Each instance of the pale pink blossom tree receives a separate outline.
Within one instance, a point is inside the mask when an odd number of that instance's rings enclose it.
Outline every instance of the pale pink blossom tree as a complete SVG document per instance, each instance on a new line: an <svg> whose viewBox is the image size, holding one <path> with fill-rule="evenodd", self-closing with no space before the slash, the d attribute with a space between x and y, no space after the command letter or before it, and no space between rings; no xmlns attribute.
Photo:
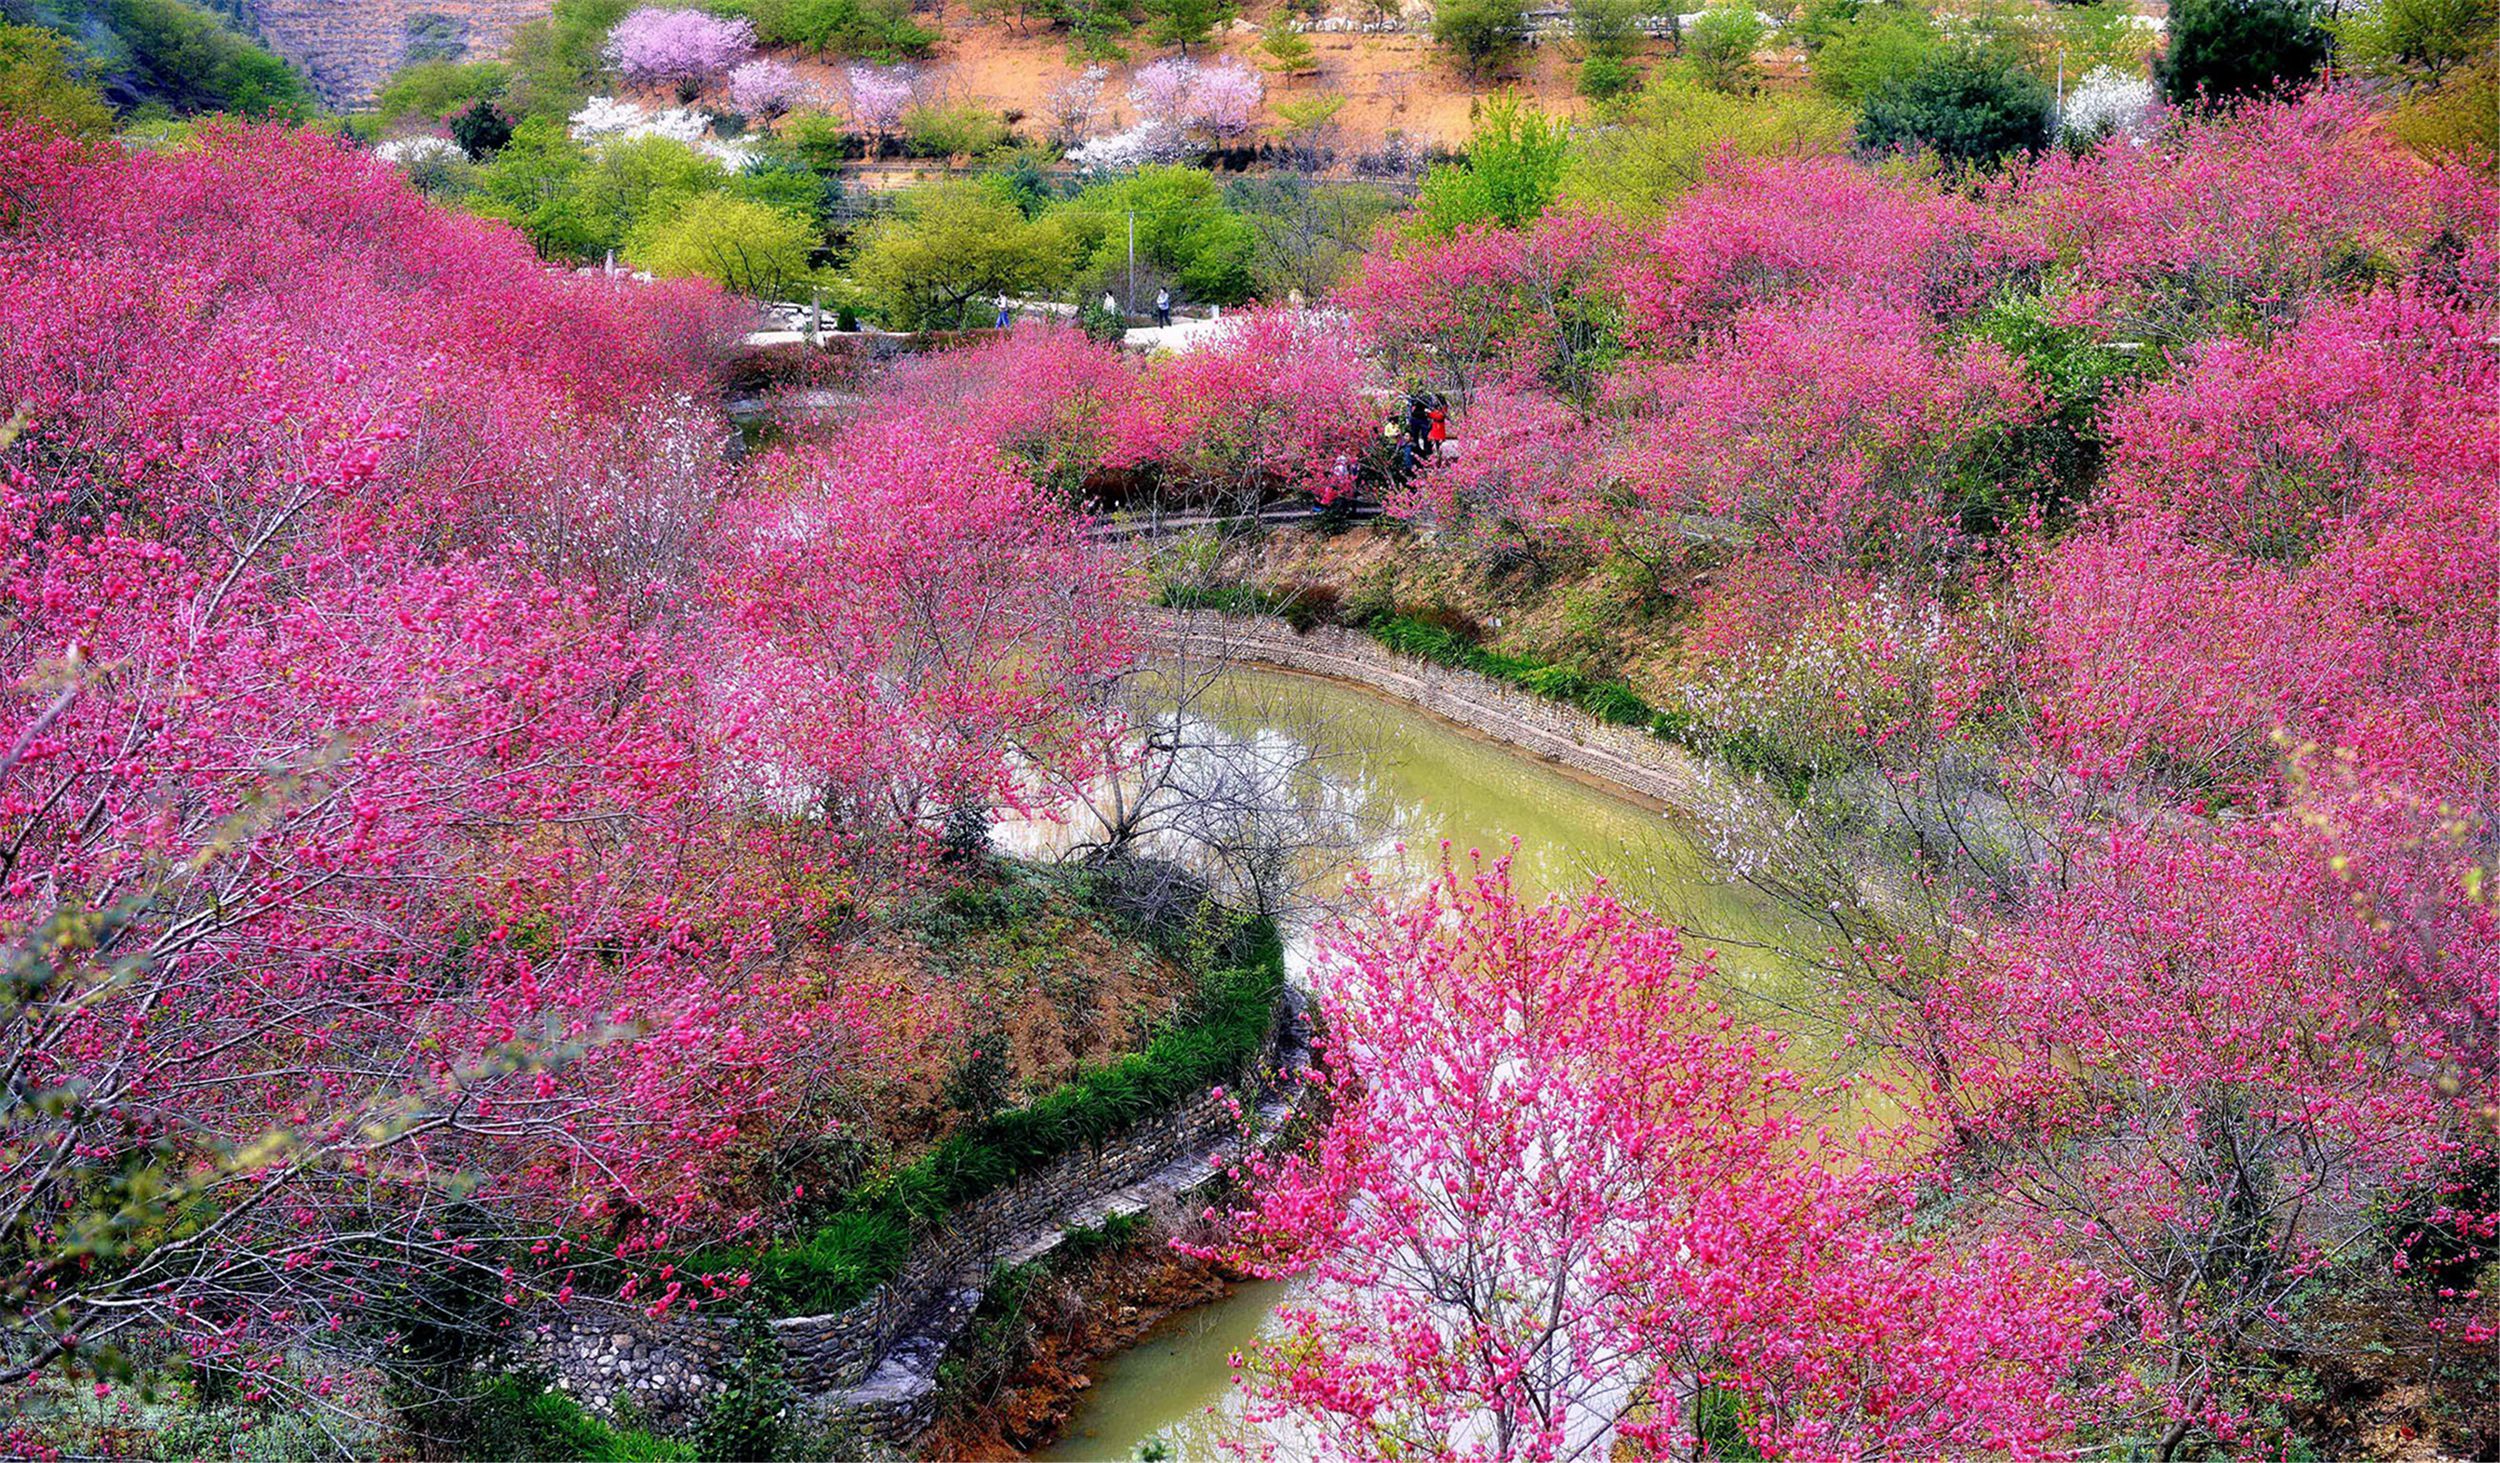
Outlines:
<svg viewBox="0 0 2500 1463"><path fill-rule="evenodd" d="M800 95L801 87L797 73L789 65L770 59L755 59L736 66L729 71L729 84L732 103L740 111L759 118L777 117L788 110Z"/></svg>
<svg viewBox="0 0 2500 1463"><path fill-rule="evenodd" d="M756 38L753 22L742 19L727 19L696 10L645 6L626 15L612 31L605 51L608 58L631 83L670 85L683 90L695 88L726 73L753 53Z"/></svg>
<svg viewBox="0 0 2500 1463"><path fill-rule="evenodd" d="M908 67L885 67L854 65L846 73L854 121L877 136L890 133L898 124L913 98L916 78Z"/></svg>

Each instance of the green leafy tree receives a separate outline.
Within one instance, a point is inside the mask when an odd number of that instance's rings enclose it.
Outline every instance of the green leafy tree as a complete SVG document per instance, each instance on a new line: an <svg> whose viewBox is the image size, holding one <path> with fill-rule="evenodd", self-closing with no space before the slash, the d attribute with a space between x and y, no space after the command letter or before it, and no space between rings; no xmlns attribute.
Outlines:
<svg viewBox="0 0 2500 1463"><path fill-rule="evenodd" d="M914 21L911 0L737 0L718 7L754 20L759 39L768 45L804 48L828 56L859 57L887 61L924 56L936 42L936 34Z"/></svg>
<svg viewBox="0 0 2500 1463"><path fill-rule="evenodd" d="M2438 82L2454 70L2500 51L2500 0L2380 0L2337 17L2330 25L2340 64L2349 70L2409 88Z"/></svg>
<svg viewBox="0 0 2500 1463"><path fill-rule="evenodd" d="M1436 10L1432 33L1435 42L1451 53L1468 77L1481 77L1507 64L1524 44L1527 32L1523 0L1443 0Z"/></svg>
<svg viewBox="0 0 2500 1463"><path fill-rule="evenodd" d="M1540 112L1506 97L1491 102L1471 138L1466 158L1462 163L1436 165L1426 176L1417 200L1417 226L1426 233L1447 234L1466 224L1488 221L1516 228L1538 217L1556 198L1571 144L1564 126Z"/></svg>
<svg viewBox="0 0 2500 1463"><path fill-rule="evenodd" d="M1845 101L1862 101L1894 82L1917 74L1935 55L1944 42L1935 21L1925 12L1900 5L1863 6L1856 15L1832 25L1809 51L1813 86L1821 93Z"/></svg>
<svg viewBox="0 0 2500 1463"><path fill-rule="evenodd" d="M100 137L111 132L115 116L98 91L78 73L74 48L60 34L41 28L0 23L0 115L36 122L54 131L77 137Z"/></svg>
<svg viewBox="0 0 2500 1463"><path fill-rule="evenodd" d="M674 213L680 202L697 194L719 190L727 180L726 170L715 160L678 141L657 136L609 142L590 154L590 166L582 181L582 198L587 214L600 222L609 244L619 243L648 219Z"/></svg>
<svg viewBox="0 0 2500 1463"><path fill-rule="evenodd" d="M1230 23L1239 12L1235 0L1141 0L1140 7L1149 20L1149 38L1154 44L1175 46L1185 54L1190 46L1204 44L1215 30Z"/></svg>
<svg viewBox="0 0 2500 1463"><path fill-rule="evenodd" d="M476 102L499 100L510 80L510 68L495 62L458 63L431 60L403 67L385 82L376 96L375 107L386 124L412 117L435 119L447 117Z"/></svg>
<svg viewBox="0 0 2500 1463"><path fill-rule="evenodd" d="M1638 90L1641 78L1639 70L1629 61L1621 57L1600 54L1589 56L1583 61L1578 75L1577 88L1580 94L1598 102L1611 102Z"/></svg>
<svg viewBox="0 0 2500 1463"><path fill-rule="evenodd" d="M1135 212L1140 292L1150 296L1154 287L1168 284L1190 300L1230 305L1253 294L1257 234L1251 223L1230 207L1216 177L1202 169L1179 165L1144 166L1126 177L1087 188L1056 214L1083 248L1076 282L1082 295L1091 296L1109 283L1126 295L1128 216Z"/></svg>
<svg viewBox="0 0 2500 1463"><path fill-rule="evenodd" d="M549 14L518 26L503 56L510 72L505 102L525 115L563 118L578 110L593 90L605 84L611 73L604 52L609 33L635 6L638 0L557 0Z"/></svg>
<svg viewBox="0 0 2500 1463"><path fill-rule="evenodd" d="M639 268L663 277L702 277L733 292L765 299L787 298L811 276L811 258L820 238L812 223L777 208L721 194L702 194L684 200L674 211L645 221L629 242L626 256Z"/></svg>
<svg viewBox="0 0 2500 1463"><path fill-rule="evenodd" d="M2087 4L2060 4L2054 11L2050 40L2057 53L2036 56L2031 67L2035 74L2052 75L2061 64L2069 81L2099 67L2141 75L2157 48L2156 36L2139 23L2135 11L2115 0L2096 0Z"/></svg>
<svg viewBox="0 0 2500 1463"><path fill-rule="evenodd" d="M182 0L111 0L104 15L128 56L127 84L141 98L156 101L183 115L222 112L296 120L308 119L315 110L313 97L300 75L280 59L230 28L219 16Z"/></svg>
<svg viewBox="0 0 2500 1463"><path fill-rule="evenodd" d="M1268 21L1262 32L1261 49L1268 55L1270 68L1284 75L1305 75L1317 70L1314 47L1303 34L1293 28L1293 17L1289 11L1280 8Z"/></svg>
<svg viewBox="0 0 2500 1463"><path fill-rule="evenodd" d="M584 204L585 183L593 165L586 152L568 136L562 124L543 117L529 117L518 123L509 142L488 164L476 170L466 206L475 213L504 220L519 228L543 257L565 261L596 257L615 240L594 222Z"/></svg>
<svg viewBox="0 0 2500 1463"><path fill-rule="evenodd" d="M770 206L813 222L820 228L828 223L843 194L839 175L820 174L794 155L769 153L754 160L729 180L726 190L731 196Z"/></svg>
<svg viewBox="0 0 2500 1463"><path fill-rule="evenodd" d="M480 100L451 119L449 123L450 135L472 162L484 161L507 145L513 136L513 125L491 102Z"/></svg>
<svg viewBox="0 0 2500 1463"><path fill-rule="evenodd" d="M2054 105L2047 85L2007 60L1974 50L1963 49L1937 54L1913 74L1890 81L1869 98L1857 129L1858 144L1873 152L1928 149L1949 162L1988 166L2011 154L2035 151L2046 146Z"/></svg>
<svg viewBox="0 0 2500 1463"><path fill-rule="evenodd" d="M2168 21L2169 44L2157 70L2167 96L2176 104L2215 103L2297 87L2314 75L2328 56L2330 35L2313 0L2173 0Z"/></svg>
<svg viewBox="0 0 2500 1463"><path fill-rule="evenodd" d="M1311 302L1324 298L1345 280L1368 249L1380 226L1400 212L1401 202L1381 188L1369 184L1323 182L1287 173L1261 178L1245 178L1231 189L1232 204L1249 222L1258 240L1251 271L1258 296L1271 302L1284 300L1297 289Z"/></svg>
<svg viewBox="0 0 2500 1463"><path fill-rule="evenodd" d="M997 293L1026 294L1057 289L1069 276L1073 255L1068 229L1054 217L1029 222L1010 199L970 181L949 181L910 191L895 214L876 222L863 233L850 274L887 321L900 328L959 324L969 303Z"/></svg>
<svg viewBox="0 0 2500 1463"><path fill-rule="evenodd" d="M1651 7L1647 0L1571 0L1570 13L1573 32L1587 55L1594 57L1627 58L1636 50L1641 39L1640 21Z"/></svg>
<svg viewBox="0 0 2500 1463"><path fill-rule="evenodd" d="M1702 181L1708 162L1723 154L1747 157L1805 156L1844 152L1851 144L1853 119L1844 108L1820 96L1778 89L1742 99L1706 88L1676 67L1663 69L1604 128L1574 142L1559 195L1564 202L1640 217L1655 215Z"/></svg>
<svg viewBox="0 0 2500 1463"><path fill-rule="evenodd" d="M1711 90L1732 95L1749 94L1758 87L1761 74L1755 57L1764 39L1764 26L1748 0L1735 4L1715 4L1684 27L1683 60L1696 80Z"/></svg>

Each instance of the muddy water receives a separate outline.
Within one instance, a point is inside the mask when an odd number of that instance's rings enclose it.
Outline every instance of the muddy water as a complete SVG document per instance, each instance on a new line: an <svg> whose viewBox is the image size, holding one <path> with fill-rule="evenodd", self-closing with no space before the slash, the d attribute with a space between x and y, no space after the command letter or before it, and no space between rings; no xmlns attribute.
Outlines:
<svg viewBox="0 0 2500 1463"><path fill-rule="evenodd" d="M1578 890L1602 874L1617 894L1688 930L1692 948L1717 947L1722 975L1732 987L1775 996L1785 972L1761 947L1774 943L1778 920L1710 856L1705 835L1665 810L1627 799L1501 744L1483 739L1410 707L1343 684L1275 672L1236 672L1207 714L1235 736L1335 743L1352 756L1333 766L1374 824L1367 858L1382 879L1409 882L1427 875L1444 837L1462 859L1470 848L1494 852L1520 839L1513 875L1529 894ZM1257 1337L1284 1290L1280 1284L1261 1284L1175 1317L1137 1347L1103 1365L1061 1443L1038 1457L1120 1461L1159 1444L1159 1455L1189 1460L1218 1456L1220 1439L1242 1424L1229 1358ZM1306 931L1293 952L1299 964L1310 957Z"/></svg>

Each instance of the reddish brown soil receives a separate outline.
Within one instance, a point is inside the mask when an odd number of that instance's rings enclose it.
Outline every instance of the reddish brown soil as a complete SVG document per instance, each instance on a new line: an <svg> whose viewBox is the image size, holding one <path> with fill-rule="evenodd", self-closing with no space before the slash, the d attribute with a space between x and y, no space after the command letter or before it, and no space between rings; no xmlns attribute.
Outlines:
<svg viewBox="0 0 2500 1463"><path fill-rule="evenodd" d="M1174 1313L1221 1298L1230 1285L1214 1267L1173 1252L1159 1236L1102 1256L1027 1301L1037 1324L1029 1361L985 1408L946 1416L922 1446L922 1457L952 1460L1014 1460L1056 1440L1091 1381L1094 1364L1137 1343L1154 1325Z"/></svg>
<svg viewBox="0 0 2500 1463"><path fill-rule="evenodd" d="M1562 42L1531 46L1506 76L1473 78L1462 75L1426 35L1311 34L1317 73L1287 78L1268 73L1259 43L1264 7L1192 54L1237 56L1269 75L1269 104L1261 120L1273 131L1275 103L1339 92L1349 99L1336 120L1348 149L1375 150L1394 132L1424 146L1463 144L1484 99L1503 91L1518 93L1552 114L1579 115L1587 105L1572 92L1577 73L1576 48ZM921 65L925 96L1024 114L1017 130L1036 137L1046 129L1047 98L1083 70L1086 63L1070 56L1066 35L1040 26L974 18L953 6L932 17L941 37L935 54ZM1103 93L1110 110L1103 130L1114 130L1135 120L1126 100L1127 79L1133 68L1171 53L1144 44L1140 38L1126 63L1113 64ZM801 60L794 62L838 109L846 93L843 64Z"/></svg>

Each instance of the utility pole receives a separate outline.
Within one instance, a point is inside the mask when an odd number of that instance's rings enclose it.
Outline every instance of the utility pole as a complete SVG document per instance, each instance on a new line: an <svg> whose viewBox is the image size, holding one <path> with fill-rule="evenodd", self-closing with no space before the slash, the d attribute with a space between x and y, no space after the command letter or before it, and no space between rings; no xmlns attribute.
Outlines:
<svg viewBox="0 0 2500 1463"><path fill-rule="evenodd" d="M1128 261L1126 311L1133 316L1136 309L1136 283L1135 276L1136 254L1135 229L1135 208L1127 209L1127 235Z"/></svg>

